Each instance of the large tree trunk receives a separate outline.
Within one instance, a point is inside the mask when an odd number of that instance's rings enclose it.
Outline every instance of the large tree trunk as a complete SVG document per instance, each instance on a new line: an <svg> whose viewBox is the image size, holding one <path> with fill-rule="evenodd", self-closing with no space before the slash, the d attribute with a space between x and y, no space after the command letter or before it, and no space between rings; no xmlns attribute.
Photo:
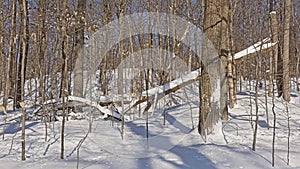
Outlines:
<svg viewBox="0 0 300 169"><path fill-rule="evenodd" d="M77 96L82 97L83 95L83 64L84 66L83 60L84 62L83 56L84 55L80 54L80 50L83 46L84 42L85 22L86 8L86 0L79 0L77 6L77 14L78 16L76 17L77 21L76 23L79 23L75 30L76 34L75 54L75 58L71 61L72 67L75 66L75 62L78 62L79 68L78 70L74 70L74 95Z"/></svg>
<svg viewBox="0 0 300 169"><path fill-rule="evenodd" d="M236 80L235 67L233 55L233 37L232 39L233 34L233 30L232 11L233 13L232 1L230 0L226 1L223 1L222 9L222 13L227 14L227 24L225 23L222 24L226 26L228 25L228 30L225 28L227 27L222 27L222 30L225 30L223 31L227 30L227 35L224 37L223 36L225 35L222 35L222 38L228 38L227 39L228 47L225 44L224 47L226 50L226 46L228 51L227 60L227 76L229 91L228 89L229 94L230 104L229 103L230 108L233 108L235 103L236 91ZM226 119L229 117L225 117Z"/></svg>
<svg viewBox="0 0 300 169"><path fill-rule="evenodd" d="M229 39L228 18L229 17L231 18L229 11L229 1L225 0L206 0L203 4L204 9L203 28L205 36L212 42L219 54L222 63L221 68L221 72L223 72L221 82L221 109L222 119L228 119L228 109L227 105L228 95L227 96L228 90L226 76L225 72L229 73L231 90L231 96L232 108L234 103L233 94L233 74L232 65L233 61L232 56L230 49L229 42L231 42L231 39ZM226 71L226 67L230 66L230 71ZM205 93L201 93L202 95L206 95ZM204 111L200 113L205 113Z"/></svg>
<svg viewBox="0 0 300 169"><path fill-rule="evenodd" d="M289 48L290 44L290 27L291 9L291 0L286 0L285 3L285 12L284 33L283 53L283 99L288 102L290 101L290 80L289 63L289 56L290 52Z"/></svg>

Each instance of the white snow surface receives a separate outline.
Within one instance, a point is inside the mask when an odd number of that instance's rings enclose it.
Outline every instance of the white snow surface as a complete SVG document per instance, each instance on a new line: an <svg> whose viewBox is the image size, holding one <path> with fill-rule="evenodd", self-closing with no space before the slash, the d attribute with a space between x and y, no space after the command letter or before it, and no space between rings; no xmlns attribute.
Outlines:
<svg viewBox="0 0 300 169"><path fill-rule="evenodd" d="M264 91L260 91L259 99L259 118L256 151L251 150L254 130L251 126L251 121L255 120L255 109L254 100L252 100L252 113L251 115L250 94L254 99L253 92L245 89L237 94L237 103L234 109L230 109L229 120L218 123L213 132L205 138L201 137L197 132L198 116L198 106L195 102L197 87L192 86L186 88L188 97L184 98L182 89L178 90L174 95L182 98L181 103L166 107L166 125L163 124L163 107L159 101L156 109L149 118L149 140L146 139L146 132L145 116L131 115L132 119L125 122L125 135L123 141L121 137L121 122L100 120L94 120L91 131L80 149L79 168L92 169L154 169L158 168L167 169L268 169L276 168L291 169L300 168L300 92L291 91L291 101L288 105L289 109L291 131L290 144L290 165L287 165L287 138L288 134L287 121L287 114L281 98L275 98L275 110L277 114L275 149L275 168L271 164L271 148L273 128L267 129L266 120ZM5 130L4 140L0 139L0 167L5 169L18 168L34 169L43 168L54 168L59 169L76 168L77 152L78 144L88 131L89 125L89 120L70 120L66 122L65 137L65 150L64 159L60 159L60 140L61 122L54 122L48 123L48 131L47 140L45 140L45 124L39 121L26 121L26 161L21 161L21 128L19 119L13 120L4 124L5 116L0 115L0 137ZM269 123L273 125L272 104L272 99L268 97ZM18 114L18 111L13 112L9 110L9 114ZM193 116L193 130L191 119L191 111Z"/></svg>

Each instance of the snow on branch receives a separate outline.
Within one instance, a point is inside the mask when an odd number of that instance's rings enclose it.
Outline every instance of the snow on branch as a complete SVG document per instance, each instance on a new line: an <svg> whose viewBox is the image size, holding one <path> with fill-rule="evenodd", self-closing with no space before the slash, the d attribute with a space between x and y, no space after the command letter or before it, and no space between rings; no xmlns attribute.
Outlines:
<svg viewBox="0 0 300 169"><path fill-rule="evenodd" d="M271 47L272 47L277 43L272 43L270 38L266 38L261 41L258 42L243 50L233 55L236 60L242 59L246 57L251 57L256 56L257 53L263 53L268 51L272 49Z"/></svg>
<svg viewBox="0 0 300 169"><path fill-rule="evenodd" d="M190 84L189 82L192 81L196 80L197 76L198 78L200 74L200 70L195 70L188 74L184 75L183 76L165 84L157 87L152 88L146 91L144 91L142 92L142 96L153 96L158 93L159 94L161 94L168 90L178 87L182 87L185 86L184 84L188 82L188 83L187 85Z"/></svg>
<svg viewBox="0 0 300 169"><path fill-rule="evenodd" d="M200 69L193 71L192 72L165 84L161 86L155 87L148 90L142 92L142 97L141 99L136 101L133 105L126 110L125 109L125 113L126 113L133 108L140 104L144 102L149 101L146 108L145 107L144 113L147 112L154 102L154 98L158 100L169 94L178 90L185 86L186 86L192 83L200 77Z"/></svg>
<svg viewBox="0 0 300 169"><path fill-rule="evenodd" d="M11 116L7 117L6 121L12 121L21 117L22 117L22 113L18 113L16 114L15 114Z"/></svg>

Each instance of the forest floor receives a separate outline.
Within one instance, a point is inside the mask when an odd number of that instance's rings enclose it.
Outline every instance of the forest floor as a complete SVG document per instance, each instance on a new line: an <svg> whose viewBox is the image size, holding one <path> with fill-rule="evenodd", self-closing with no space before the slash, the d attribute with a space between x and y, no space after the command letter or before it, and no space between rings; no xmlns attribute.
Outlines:
<svg viewBox="0 0 300 169"><path fill-rule="evenodd" d="M186 168L199 169L240 169L263 168L300 168L300 92L291 92L291 101L288 105L288 115L284 103L281 98L275 98L276 125L275 148L275 167L272 167L272 141L273 129L272 98L268 98L268 112L270 126L268 128L264 93L261 89L258 99L258 127L256 147L256 151L252 151L253 135L255 124L255 110L254 91L238 92L235 108L229 110L229 120L218 123L212 133L206 137L201 137L197 132L198 116L198 105L195 97L190 96L185 98L181 98L183 91L179 90L174 95L181 99L177 102L165 108L166 120L164 125L163 107L159 102L155 111L149 112L148 116L144 115L128 114L126 117L124 138L121 137L121 122L101 119L97 119L95 112L92 124L87 118L79 120L70 119L66 122L64 159L60 159L60 153L61 121L47 123L48 133L45 141L45 123L38 121L26 121L26 161L21 161L21 132L20 119L15 119L4 124L4 116L0 115L0 168L30 168L34 169L41 168L76 168L79 151L79 168L101 168L152 169L156 168L173 169L182 169ZM290 135L289 140L290 152L288 158L288 117L290 117ZM147 139L146 121L147 117L149 130ZM17 111L9 111L10 115L20 113ZM81 140L87 135L78 152ZM187 95L193 95L192 91ZM2 139L4 130L4 141ZM88 132L91 123L90 133Z"/></svg>

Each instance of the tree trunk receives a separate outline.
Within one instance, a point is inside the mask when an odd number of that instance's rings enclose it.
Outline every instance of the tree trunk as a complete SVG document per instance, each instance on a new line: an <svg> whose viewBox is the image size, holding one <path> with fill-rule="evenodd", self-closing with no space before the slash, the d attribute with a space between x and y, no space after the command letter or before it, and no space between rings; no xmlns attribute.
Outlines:
<svg viewBox="0 0 300 169"><path fill-rule="evenodd" d="M296 52L297 57L296 55L297 59L296 68L296 90L299 91L300 91L299 86L299 79L300 73L299 72L300 58L300 54L299 56L298 52Z"/></svg>
<svg viewBox="0 0 300 169"><path fill-rule="evenodd" d="M278 32L278 26L277 15L276 11L271 11L270 16L270 27L272 42L275 43L276 43L273 48L272 52L272 56L270 58L270 72L271 75L269 81L269 95L273 94L275 92L271 91L274 90L273 87L273 80L275 76L277 83L278 81L278 77L277 72L278 66L278 45L279 41ZM271 65L274 63L274 66ZM274 61L273 63L273 59L274 57ZM272 71L274 74L271 73Z"/></svg>
<svg viewBox="0 0 300 169"><path fill-rule="evenodd" d="M291 9L291 0L286 0L285 3L285 12L284 33L283 53L283 99L288 102L290 101L290 80L289 63L289 56L290 52L289 48L290 44L290 27Z"/></svg>
<svg viewBox="0 0 300 169"><path fill-rule="evenodd" d="M4 56L3 49L4 51L3 47L4 43L3 45L4 39L3 41L4 37L3 32L0 32L0 71L3 73L0 73L0 93L6 89L3 89L4 84L5 80L4 81L5 73L5 68L4 70L5 62ZM3 15L4 14L0 13L0 30L1 30L5 29L2 27L4 26L3 23L4 23L3 20ZM0 2L0 7L2 7L3 3L4 2Z"/></svg>
<svg viewBox="0 0 300 169"><path fill-rule="evenodd" d="M272 165L274 168L275 164L275 142L276 136L275 138L276 134L276 119L275 104L275 96L274 91L273 89L272 100L272 106L273 120L273 124L272 139ZM274 72L272 72L273 78L274 76ZM272 82L274 88L274 84L272 80Z"/></svg>
<svg viewBox="0 0 300 169"><path fill-rule="evenodd" d="M27 4L27 0L19 0L19 3L21 7L21 11L22 25L23 32L22 30L22 36L20 50L18 65L18 70L17 77L18 75L16 87L17 89L17 93L16 104L17 108L20 108L19 102L24 101L24 88L26 69L27 62L28 48L28 37L29 31L28 27Z"/></svg>
<svg viewBox="0 0 300 169"><path fill-rule="evenodd" d="M235 68L233 54L233 37L232 39L233 34L233 30L232 11L233 11L232 2L231 0L226 1L228 2L223 2L222 9L223 12L222 13L226 14L227 12L227 16L226 16L228 21L227 26L228 24L227 36L226 36L228 45L227 50L228 50L227 63L227 76L229 91L228 90L229 94L230 104L229 103L230 108L233 108L235 103L236 91L236 81ZM226 28L223 28L223 30L226 30ZM223 34L222 37L224 36Z"/></svg>
<svg viewBox="0 0 300 169"><path fill-rule="evenodd" d="M232 42L229 38L230 33L228 28L228 17L231 18L229 10L229 1L225 0L207 0L203 2L204 12L203 24L203 28L205 35L212 43L218 52L220 56L222 64L221 67L221 72L227 72L226 67L230 67L229 71L231 79L230 84L232 90L233 88L232 83L233 85L232 76L232 54L230 53L230 49L229 42ZM227 96L228 88L227 83L226 74L222 74L221 85L221 109L222 119L228 119L228 109L227 104L228 94ZM231 90L231 96L233 96L233 91ZM229 66L227 64L229 60Z"/></svg>
<svg viewBox="0 0 300 169"><path fill-rule="evenodd" d="M21 9L22 27L23 31L22 29L21 44L22 44L21 48L20 59L21 66L20 67L21 70L20 71L21 76L19 80L20 80L20 86L21 90L20 101L19 105L22 109L22 160L24 160L26 159L25 154L25 119L26 113L24 100L25 94L25 83L26 63L26 57L27 59L29 45L28 44L28 32L29 34L28 27L28 17L27 4L27 0L19 0L19 2Z"/></svg>
<svg viewBox="0 0 300 169"><path fill-rule="evenodd" d="M259 118L258 113L258 87L260 76L259 69L260 67L258 66L260 61L259 62L259 58L256 57L256 72L255 70L256 74L256 78L255 93L255 116L256 114L255 124L253 136L253 140L252 149L254 152L256 149L257 132L258 128L258 122Z"/></svg>
<svg viewBox="0 0 300 169"><path fill-rule="evenodd" d="M67 4L67 0L63 0L62 5L62 14L61 16L62 20L61 35L60 40L61 38L62 44L60 53L61 55L61 59L63 63L62 68L62 73L61 71L62 76L61 79L61 89L60 93L63 101L62 105L63 107L63 113L62 111L63 117L62 121L61 138L61 154L60 158L63 159L64 157L64 142L65 120L66 113L65 106L65 96L67 95L66 91L67 93L67 61L66 50L67 46L66 29L66 14Z"/></svg>
<svg viewBox="0 0 300 169"><path fill-rule="evenodd" d="M82 97L83 95L83 67L84 63L83 55L79 53L84 44L84 39L85 25L86 5L86 0L79 0L77 6L77 15L78 15L76 19L79 20L75 23L79 23L75 30L76 34L75 54L75 57L71 63L73 68L74 65L75 67L75 62L77 62L80 64L79 69L80 70L73 70L75 71L74 80L74 95L77 96Z"/></svg>
<svg viewBox="0 0 300 169"><path fill-rule="evenodd" d="M15 53L15 49L16 31L15 27L16 23L16 0L13 0L12 3L12 8L11 13L12 17L11 22L11 30L10 39L9 52L7 60L6 73L6 79L4 95L3 102L5 109L7 108L7 104L9 95L12 93L11 88L13 80L12 76L13 72L12 62L12 58L14 58Z"/></svg>

